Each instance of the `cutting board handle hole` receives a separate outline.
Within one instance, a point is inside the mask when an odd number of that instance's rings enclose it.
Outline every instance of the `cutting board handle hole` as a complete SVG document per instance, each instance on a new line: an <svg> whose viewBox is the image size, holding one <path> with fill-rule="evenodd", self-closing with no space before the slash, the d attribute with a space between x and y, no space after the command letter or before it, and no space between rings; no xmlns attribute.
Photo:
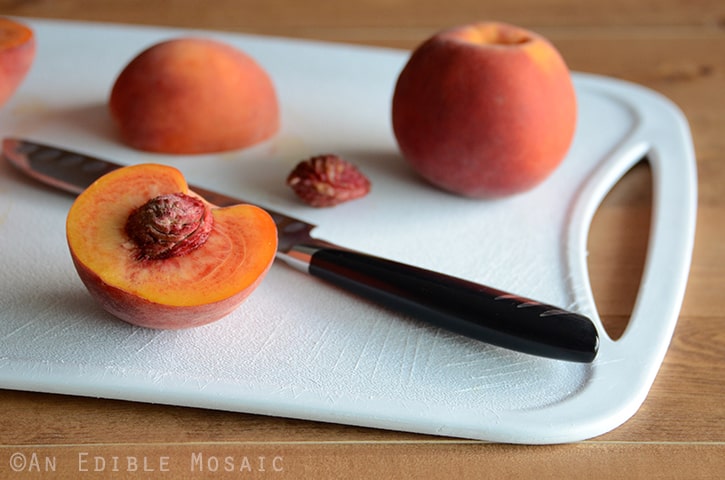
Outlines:
<svg viewBox="0 0 725 480"><path fill-rule="evenodd" d="M613 340L619 339L627 328L640 288L648 247L653 203L652 190L652 175L649 161L645 157L624 174L606 195L593 217L588 238L588 255L587 260L592 291L602 324L608 336Z"/></svg>

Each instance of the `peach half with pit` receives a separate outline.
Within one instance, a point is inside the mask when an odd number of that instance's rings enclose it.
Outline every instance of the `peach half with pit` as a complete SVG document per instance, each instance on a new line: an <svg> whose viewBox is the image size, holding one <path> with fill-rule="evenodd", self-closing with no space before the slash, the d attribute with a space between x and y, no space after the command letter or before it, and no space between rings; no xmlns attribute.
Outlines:
<svg viewBox="0 0 725 480"><path fill-rule="evenodd" d="M235 46L213 39L190 37L183 37L160 42L141 52L125 66L113 84L109 101L109 108L124 143L138 150L171 154L204 154L246 148L271 138L279 129L280 115L276 90L266 70L250 56Z"/></svg>
<svg viewBox="0 0 725 480"><path fill-rule="evenodd" d="M271 217L263 210L255 206L243 204L222 208L211 204L189 189L182 174L173 167L156 164L139 164L118 169L101 177L79 195L70 208L66 222L66 236L73 263L84 285L105 310L130 324L157 329L180 329L198 326L218 320L235 310L261 282L273 262L277 245L277 229Z"/></svg>
<svg viewBox="0 0 725 480"><path fill-rule="evenodd" d="M21 23L4 17L0 17L0 106L4 105L14 94L27 75L35 59L36 47L35 35L31 28Z"/></svg>
<svg viewBox="0 0 725 480"><path fill-rule="evenodd" d="M501 197L529 190L542 182L558 167L568 152L575 133L577 117L577 101L570 71L556 48L543 36L514 25L498 22L482 22L447 29L432 36L414 50L398 77L392 101L392 121L394 133L402 155L421 176L437 187L468 197L483 198Z"/></svg>

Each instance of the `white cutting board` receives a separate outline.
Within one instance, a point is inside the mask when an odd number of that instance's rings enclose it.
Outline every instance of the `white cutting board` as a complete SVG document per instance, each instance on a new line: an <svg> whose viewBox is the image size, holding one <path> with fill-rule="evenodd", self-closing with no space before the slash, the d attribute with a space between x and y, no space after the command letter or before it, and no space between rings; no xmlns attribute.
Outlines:
<svg viewBox="0 0 725 480"><path fill-rule="evenodd" d="M109 317L92 301L74 272L65 242L64 220L73 198L21 176L4 161L0 162L0 387L132 400L274 415L441 435L517 443L557 443L585 439L614 429L634 414L646 396L669 345L682 300L693 242L696 205L696 167L688 126L680 111L663 97L641 87L601 77L575 74L581 116L573 147L561 167L541 187L522 195L497 201L468 200L437 191L419 180L404 163L396 148L389 121L391 92L408 52L218 33L25 19L37 32L38 56L27 81L0 113L0 134L25 137L98 155L126 164L154 161L178 166L192 182L251 200L319 224L316 235L339 244L473 280L592 316L603 338L598 359L591 366L533 357L465 339L381 309L279 263L274 266L261 286L240 309L217 323L187 331L154 331L133 327ZM274 139L248 150L217 155L183 157L143 154L120 144L105 107L112 83L122 67L142 49L160 40L191 33L219 38L243 48L266 68L276 84L282 107L283 128ZM619 341L610 340L602 328L591 292L586 264L586 239L593 212L613 184L646 153L653 171L654 213L644 279L629 326ZM283 182L295 162L326 151L339 154L357 164L372 180L373 190L366 198L330 209L312 209L299 203Z"/></svg>

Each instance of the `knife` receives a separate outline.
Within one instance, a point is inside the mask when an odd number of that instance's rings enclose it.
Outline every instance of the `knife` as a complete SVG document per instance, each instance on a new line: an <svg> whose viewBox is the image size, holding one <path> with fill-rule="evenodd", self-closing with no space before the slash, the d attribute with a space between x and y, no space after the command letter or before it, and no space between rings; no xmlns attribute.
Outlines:
<svg viewBox="0 0 725 480"><path fill-rule="evenodd" d="M265 208L277 225L279 238L277 258L296 268L389 308L444 329L497 346L537 356L574 362L591 363L596 356L599 345L598 331L589 317L458 278L351 250L311 236L315 225ZM78 194L101 176L122 166L99 158L17 138L8 138L3 141L3 156L17 168L42 182L68 192ZM225 206L248 202L190 184L190 189L214 205Z"/></svg>

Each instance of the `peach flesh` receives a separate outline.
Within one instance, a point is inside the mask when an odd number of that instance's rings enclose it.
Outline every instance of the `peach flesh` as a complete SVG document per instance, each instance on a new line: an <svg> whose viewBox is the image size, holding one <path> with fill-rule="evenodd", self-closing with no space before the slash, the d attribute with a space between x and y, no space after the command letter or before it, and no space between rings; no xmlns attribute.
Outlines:
<svg viewBox="0 0 725 480"><path fill-rule="evenodd" d="M72 206L67 219L67 238L73 262L81 279L93 297L108 311L119 318L133 324L149 328L170 329L187 328L206 324L224 317L237 307L258 285L272 264L276 250L276 227L267 213L251 204L220 208L210 206L214 218L212 230L204 244L186 254L160 260L139 260L135 246L123 229L130 214L150 198L176 192L192 195L177 169L158 165L138 165L118 170L101 178L79 196Z"/></svg>

